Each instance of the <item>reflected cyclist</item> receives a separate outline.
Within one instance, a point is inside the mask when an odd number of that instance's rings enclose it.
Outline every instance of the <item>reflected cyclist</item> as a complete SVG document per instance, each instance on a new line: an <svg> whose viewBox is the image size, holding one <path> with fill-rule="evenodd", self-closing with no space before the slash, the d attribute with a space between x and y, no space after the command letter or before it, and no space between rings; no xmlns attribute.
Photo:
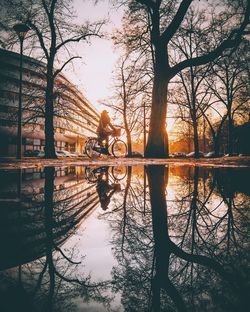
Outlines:
<svg viewBox="0 0 250 312"><path fill-rule="evenodd" d="M97 185L96 189L98 194L102 210L103 209L104 210L108 209L108 206L112 197L114 193L121 190L121 187L119 183L117 183L109 184L108 171L108 167L103 167L101 173L98 178Z"/></svg>

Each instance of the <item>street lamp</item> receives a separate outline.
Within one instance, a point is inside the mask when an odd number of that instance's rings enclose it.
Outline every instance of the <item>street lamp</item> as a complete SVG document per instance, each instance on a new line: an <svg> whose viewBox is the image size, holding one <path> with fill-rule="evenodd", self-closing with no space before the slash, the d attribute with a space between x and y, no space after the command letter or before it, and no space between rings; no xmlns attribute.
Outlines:
<svg viewBox="0 0 250 312"><path fill-rule="evenodd" d="M17 34L20 41L20 67L19 86L19 95L18 114L18 125L17 144L17 153L16 158L21 160L22 156L22 80L23 52L23 42L25 37L27 33L30 29L26 24L22 24L20 23L15 25L14 25L13 29L15 30Z"/></svg>

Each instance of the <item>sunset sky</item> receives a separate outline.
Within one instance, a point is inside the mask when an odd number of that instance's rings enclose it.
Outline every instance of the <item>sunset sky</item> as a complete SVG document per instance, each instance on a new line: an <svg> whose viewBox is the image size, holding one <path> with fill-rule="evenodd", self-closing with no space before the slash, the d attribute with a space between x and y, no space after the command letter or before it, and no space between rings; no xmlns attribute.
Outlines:
<svg viewBox="0 0 250 312"><path fill-rule="evenodd" d="M90 102L98 109L103 109L103 106L98 103L99 100L106 98L112 94L110 89L112 72L119 53L114 51L114 48L111 40L95 38L96 39L92 39L92 44L80 43L76 46L78 55L82 56L82 60L75 60L73 66L69 66L65 71L65 75L74 83L76 84ZM77 20L80 23L87 19L93 22L99 19L108 18L110 21L104 30L111 33L113 29L121 24L122 10L117 10L112 7L108 0L101 1L98 5L94 6L92 1L74 0L74 5L78 16Z"/></svg>

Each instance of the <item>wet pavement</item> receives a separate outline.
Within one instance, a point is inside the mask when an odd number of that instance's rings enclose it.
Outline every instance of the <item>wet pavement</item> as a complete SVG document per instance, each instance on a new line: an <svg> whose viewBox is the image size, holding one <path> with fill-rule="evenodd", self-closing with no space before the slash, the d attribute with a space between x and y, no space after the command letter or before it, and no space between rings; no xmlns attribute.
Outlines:
<svg viewBox="0 0 250 312"><path fill-rule="evenodd" d="M116 158L112 156L104 156L95 159L83 158L64 158L52 159L34 158L28 157L24 158L20 161L13 158L0 158L0 169L6 169L29 168L40 168L48 166L70 166L68 165L77 166L98 165L100 166L105 165L110 166L123 165L127 166L132 165L165 165L169 164L184 165L198 166L215 167L250 167L250 156L232 157L208 158L201 158L197 159L191 158L170 158L166 159L134 158Z"/></svg>
<svg viewBox="0 0 250 312"><path fill-rule="evenodd" d="M157 160L158 166L148 160L145 167L142 159L131 159L131 165L117 165L124 160L106 159L107 163L93 162L89 165L75 165L70 163L44 163L37 167L29 160L22 169L0 169L0 241L2 249L0 259L0 311L30 311L34 312L53 311L140 311L246 311L249 306L250 280L250 250L249 246L250 218L250 189L249 185L250 169L229 163L224 166L217 164L210 166L195 161L190 163L180 162L163 164ZM106 166L113 161L117 162L115 166ZM34 166L28 169L27 164Z"/></svg>

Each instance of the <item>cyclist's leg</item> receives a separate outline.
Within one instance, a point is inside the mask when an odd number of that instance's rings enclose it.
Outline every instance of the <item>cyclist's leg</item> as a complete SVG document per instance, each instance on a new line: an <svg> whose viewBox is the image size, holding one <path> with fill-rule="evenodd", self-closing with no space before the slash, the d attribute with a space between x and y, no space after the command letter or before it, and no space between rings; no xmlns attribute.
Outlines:
<svg viewBox="0 0 250 312"><path fill-rule="evenodd" d="M100 146L102 146L102 143L103 139L101 135L98 135L97 140Z"/></svg>
<svg viewBox="0 0 250 312"><path fill-rule="evenodd" d="M105 141L105 147L108 152L109 144L109 135L107 135Z"/></svg>
<svg viewBox="0 0 250 312"><path fill-rule="evenodd" d="M104 149L103 153L107 155L110 155L109 150L109 133L106 132L105 134L104 143Z"/></svg>
<svg viewBox="0 0 250 312"><path fill-rule="evenodd" d="M104 130L103 129L97 132L97 139L100 146L101 148L103 145L103 141L105 140L106 136L106 134Z"/></svg>

